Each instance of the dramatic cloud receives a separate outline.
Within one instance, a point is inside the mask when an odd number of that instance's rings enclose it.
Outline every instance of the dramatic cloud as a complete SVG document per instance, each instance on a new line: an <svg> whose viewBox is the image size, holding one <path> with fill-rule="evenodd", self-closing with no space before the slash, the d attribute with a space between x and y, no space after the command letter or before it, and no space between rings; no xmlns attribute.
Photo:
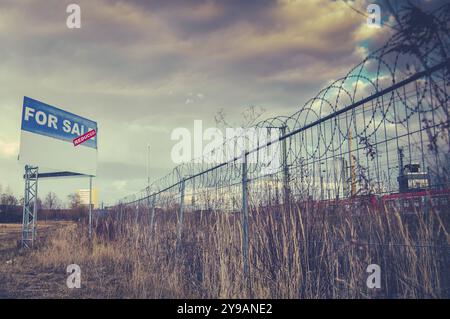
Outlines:
<svg viewBox="0 0 450 319"><path fill-rule="evenodd" d="M289 1L214 1L78 0L82 13L82 29L66 28L66 6L74 1L1 0L0 5L0 109L0 184L9 184L18 194L22 186L21 177L22 169L15 161L19 141L21 104L24 94L98 121L101 134L99 142L99 171L95 182L99 190L101 199L111 203L119 197L142 188L146 181L146 147L151 144L151 174L153 178L163 175L174 165L170 160L170 132L178 126L192 128L194 119L202 119L213 126L214 115L222 108L230 119L238 119L243 109L251 105L265 107L268 116L292 113L321 88L334 79L342 76L353 66L363 59L374 45L382 43L393 30L386 28L375 29L367 27L366 18L353 11L344 1L315 0ZM78 188L86 188L78 180L66 182L60 180L57 185L61 198ZM350 4L364 11L367 4L365 0L357 0ZM40 188L41 194L55 186L56 181Z"/></svg>

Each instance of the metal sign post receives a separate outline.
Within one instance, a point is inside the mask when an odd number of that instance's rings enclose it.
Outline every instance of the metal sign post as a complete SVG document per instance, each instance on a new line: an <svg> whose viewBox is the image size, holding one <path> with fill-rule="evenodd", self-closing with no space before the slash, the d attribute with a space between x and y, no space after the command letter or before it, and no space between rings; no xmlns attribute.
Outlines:
<svg viewBox="0 0 450 319"><path fill-rule="evenodd" d="M38 179L77 176L86 176L90 177L89 202L89 240L92 236L92 179L97 173L97 157L98 153L97 144L98 127L96 122L25 96L23 102L22 111L19 161L25 164L25 187L23 211L22 242L22 247L31 247L36 237L37 203L37 189ZM38 173L38 167L45 167L56 171L54 172Z"/></svg>
<svg viewBox="0 0 450 319"><path fill-rule="evenodd" d="M34 167L26 165L24 179L25 177L25 188L23 208L22 238L22 248L30 248L33 246L36 235L37 206L38 180L38 167Z"/></svg>
<svg viewBox="0 0 450 319"><path fill-rule="evenodd" d="M23 177L25 180L25 185L23 209L22 238L22 247L27 248L31 248L36 240L37 207L38 189L38 180L45 178L77 177L86 176L82 174L70 172L60 172L38 173L38 167L27 165L25 167L25 173ZM90 180L89 209L89 239L91 238L92 232L92 176L89 176Z"/></svg>
<svg viewBox="0 0 450 319"><path fill-rule="evenodd" d="M89 212L89 240L93 239L92 238L92 176L89 176Z"/></svg>

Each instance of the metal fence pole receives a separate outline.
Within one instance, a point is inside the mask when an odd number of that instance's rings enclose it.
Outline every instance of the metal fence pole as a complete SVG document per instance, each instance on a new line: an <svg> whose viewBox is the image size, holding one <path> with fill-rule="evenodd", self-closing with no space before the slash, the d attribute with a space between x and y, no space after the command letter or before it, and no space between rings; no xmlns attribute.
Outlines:
<svg viewBox="0 0 450 319"><path fill-rule="evenodd" d="M289 182L290 178L289 173L288 159L287 148L287 140L286 138L282 140L282 155L283 177L283 186L284 200L284 204L285 206L289 205L290 201L290 191ZM286 126L283 126L280 128L282 136L285 136L286 132Z"/></svg>
<svg viewBox="0 0 450 319"><path fill-rule="evenodd" d="M150 231L153 231L154 220L155 210L156 199L156 195L155 193L152 197L151 203L150 218Z"/></svg>
<svg viewBox="0 0 450 319"><path fill-rule="evenodd" d="M247 280L249 279L249 274L248 251L249 247L248 228L248 191L247 168L247 156L245 151L243 156L242 173L242 199L243 221L243 241L242 245L243 255L243 265L244 275Z"/></svg>
<svg viewBox="0 0 450 319"><path fill-rule="evenodd" d="M139 220L139 208L140 200L137 200L136 205L136 209L135 220L135 224L138 224Z"/></svg>
<svg viewBox="0 0 450 319"><path fill-rule="evenodd" d="M177 248L178 250L181 246L181 239L183 222L184 208L185 187L185 179L184 177L181 181L180 188L180 203L178 219L177 241Z"/></svg>
<svg viewBox="0 0 450 319"><path fill-rule="evenodd" d="M192 181L192 199L191 203L192 205L192 209L195 210L196 201L195 200L195 178L193 178Z"/></svg>

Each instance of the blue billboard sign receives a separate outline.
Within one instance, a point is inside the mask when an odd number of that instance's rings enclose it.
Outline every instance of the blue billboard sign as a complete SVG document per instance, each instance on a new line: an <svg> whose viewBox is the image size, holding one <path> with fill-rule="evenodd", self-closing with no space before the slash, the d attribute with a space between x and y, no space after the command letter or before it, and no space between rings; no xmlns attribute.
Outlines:
<svg viewBox="0 0 450 319"><path fill-rule="evenodd" d="M74 139L92 130L96 130L98 137L97 123L93 121L63 110L57 108L28 97L24 97L21 126L21 130L54 138L72 143ZM95 137L86 141L81 145L96 149L97 149L97 138Z"/></svg>

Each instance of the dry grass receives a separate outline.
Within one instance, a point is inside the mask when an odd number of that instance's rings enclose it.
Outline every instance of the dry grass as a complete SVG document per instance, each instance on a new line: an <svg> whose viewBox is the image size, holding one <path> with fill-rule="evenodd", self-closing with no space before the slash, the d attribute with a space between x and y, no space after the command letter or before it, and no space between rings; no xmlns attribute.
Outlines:
<svg viewBox="0 0 450 319"><path fill-rule="evenodd" d="M185 212L181 244L176 244L176 212L157 210L155 228L151 233L148 224L148 213L141 213L137 224L134 210L129 208L121 215L117 212L108 217L95 220L95 232L92 244L87 241L85 224L71 224L56 231L47 242L39 248L18 258L12 267L16 269L32 269L45 280L52 281L52 297L101 298L363 298L448 298L450 294L449 251L450 237L448 231L449 221L448 212L438 214L431 209L429 213L403 214L397 211L377 210L363 204L358 209L299 207L253 208L250 217L250 279L243 277L242 254L241 217L239 213L206 212ZM82 289L68 290L65 285L65 268L72 263L80 265L82 272ZM380 265L382 272L382 289L368 289L366 267L373 263Z"/></svg>
<svg viewBox="0 0 450 319"><path fill-rule="evenodd" d="M37 267L31 258L29 252L20 251L21 224L0 224L0 298L13 298L48 297L55 296L55 285L61 278L65 278L65 274L59 274L53 269L46 270ZM38 242L42 244L37 247L39 250L51 235L59 229L70 226L71 222L51 221L38 221Z"/></svg>

